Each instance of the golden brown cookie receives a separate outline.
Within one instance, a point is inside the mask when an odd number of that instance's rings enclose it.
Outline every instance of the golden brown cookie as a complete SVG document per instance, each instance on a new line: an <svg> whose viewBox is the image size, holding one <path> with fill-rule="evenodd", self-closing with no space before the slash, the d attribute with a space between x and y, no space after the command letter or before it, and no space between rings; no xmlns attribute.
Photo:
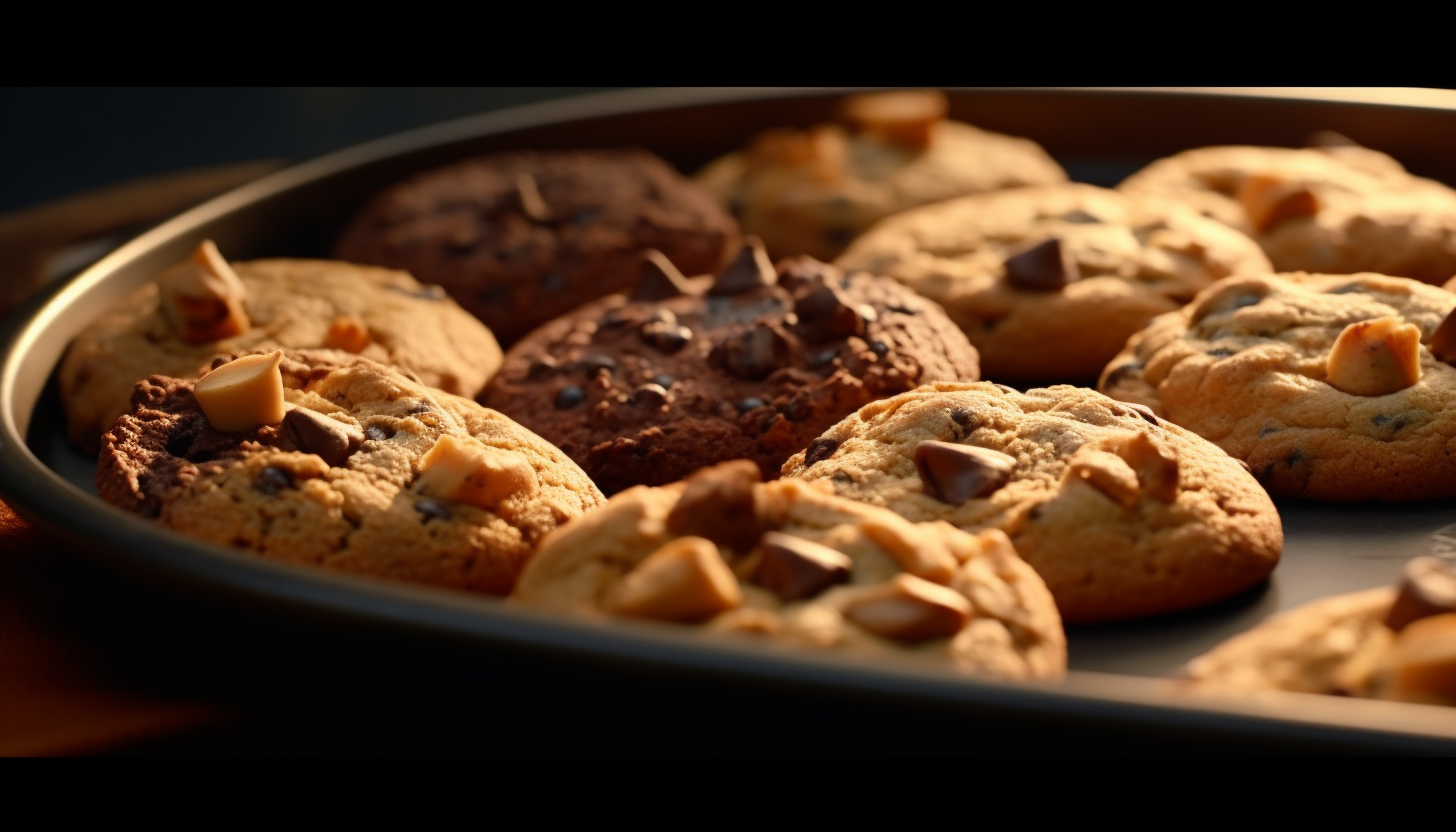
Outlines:
<svg viewBox="0 0 1456 832"><path fill-rule="evenodd" d="M1412 278L1438 285L1456 275L1456 191L1440 183L1408 174L1393 158L1362 146L1299 148L1223 146L1190 150L1153 163L1118 185L1121 191L1167 196L1187 202L1209 216L1243 231L1259 241L1277 270L1348 274L1367 271Z"/></svg>
<svg viewBox="0 0 1456 832"><path fill-rule="evenodd" d="M107 503L148 517L181 534L218 544L251 550L267 558L369 576L501 595L510 591L524 563L544 535L602 502L601 494L580 469L553 446L498 413L465 399L430 388L382 364L338 351L293 351L245 356L220 365L196 382L155 376L136 385L132 409L104 436L97 474L98 493Z"/></svg>
<svg viewBox="0 0 1456 832"><path fill-rule="evenodd" d="M1256 243L1243 234L1175 202L1158 197L1129 195L1076 182L971 195L884 218L858 239L834 262L847 271L863 270L892 277L940 304L980 351L985 376L1040 381L1071 381L1094 378L1131 335L1156 315L1174 311L1215 280L1237 273L1269 271L1269 262Z"/></svg>
<svg viewBox="0 0 1456 832"><path fill-rule="evenodd" d="M828 485L839 496L885 507L914 522L945 521L965 530L1000 529L1009 535L1018 552L1045 580L1066 622L1081 623L1131 618L1199 606L1230 596L1265 579L1277 563L1283 544L1281 522L1268 496L1238 462L1195 435L1145 412L1083 388L1059 386L1020 393L999 384L933 384L866 406L831 429L784 465L783 475Z"/></svg>
<svg viewBox="0 0 1456 832"><path fill-rule="evenodd" d="M1449 449L1456 432L1456 414L1450 406L1456 387L1456 333L1442 325L1456 305L1456 295L1413 280L1372 274L1318 275L1296 274L1231 277L1207 289L1185 309L1156 318L1105 368L1098 389L1117 399L1139 403L1211 441L1245 463L1271 494L1331 500L1421 500L1456 495L1456 461Z"/></svg>
<svg viewBox="0 0 1456 832"><path fill-rule="evenodd" d="M776 258L800 253L828 261L878 219L918 206L961 196L1012 187L1065 182L1066 173L1040 146L1029 140L986 131L946 118L946 99L940 92L918 91L851 96L843 105L843 119L851 126L821 125L805 130L784 127L757 135L744 149L711 162L696 177L736 215L745 232L760 236Z"/></svg>
<svg viewBox="0 0 1456 832"><path fill-rule="evenodd" d="M935 657L969 673L1005 679L1056 679L1066 672L1066 644L1058 615L1047 588L998 531L968 534L943 523L911 523L890 512L843 499L798 481L759 482L755 464L739 460L702 470L685 481L655 488L635 487L614 497L604 507L550 535L523 575L511 600L521 604L577 616L630 618L693 624L712 631L742 633L796 645L867 652L902 651Z"/></svg>

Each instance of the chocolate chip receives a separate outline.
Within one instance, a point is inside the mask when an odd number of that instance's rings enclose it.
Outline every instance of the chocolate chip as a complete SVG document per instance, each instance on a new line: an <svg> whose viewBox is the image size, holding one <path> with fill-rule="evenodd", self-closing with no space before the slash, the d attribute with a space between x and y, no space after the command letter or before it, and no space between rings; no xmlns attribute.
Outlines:
<svg viewBox="0 0 1456 832"><path fill-rule="evenodd" d="M951 409L950 414L953 421L960 426L969 426L974 418L974 414L968 409L959 407Z"/></svg>
<svg viewBox="0 0 1456 832"><path fill-rule="evenodd" d="M757 237L749 236L745 238L743 247L735 258L717 279L708 291L709 295L735 295L774 285L777 281L777 276L761 241Z"/></svg>
<svg viewBox="0 0 1456 832"><path fill-rule="evenodd" d="M1124 406L1131 410L1136 414L1146 421L1155 426L1160 425L1160 421L1150 408L1144 405L1133 403L1125 403Z"/></svg>
<svg viewBox="0 0 1456 832"><path fill-rule="evenodd" d="M754 328L732 335L718 346L728 370L739 377L751 380L762 379L787 362L791 348L784 336L767 324L759 323Z"/></svg>
<svg viewBox="0 0 1456 832"><path fill-rule="evenodd" d="M747 460L735 460L704 469L688 477L684 491L667 517L668 530L680 536L695 535L744 552L751 550L765 531L765 522L759 511L754 487L761 482L761 472L756 464Z"/></svg>
<svg viewBox="0 0 1456 832"><path fill-rule="evenodd" d="M349 457L364 441L364 434L356 428L306 408L294 407L285 412L280 431L284 446L318 456L331 466L337 466Z"/></svg>
<svg viewBox="0 0 1456 832"><path fill-rule="evenodd" d="M900 304L891 304L886 307L887 311L888 311L900 314L911 315L917 314L917 310L911 308Z"/></svg>
<svg viewBox="0 0 1456 832"><path fill-rule="evenodd" d="M643 255L639 273L640 277L632 296L634 300L656 301L691 293L691 284L667 257L660 252L648 249Z"/></svg>
<svg viewBox="0 0 1456 832"><path fill-rule="evenodd" d="M668 399L666 390L663 386L652 383L640 385L632 394L629 400L633 403L654 408L658 408L667 403Z"/></svg>
<svg viewBox="0 0 1456 832"><path fill-rule="evenodd" d="M592 355L579 360L573 365L578 369L583 370L589 378L595 377L599 371L604 370L609 373L614 373L617 369L618 365L616 361L610 357L603 355Z"/></svg>
<svg viewBox="0 0 1456 832"><path fill-rule="evenodd" d="M384 441L390 439L394 434L394 430L374 425L371 425L365 428L365 435L368 440L379 441Z"/></svg>
<svg viewBox="0 0 1456 832"><path fill-rule="evenodd" d="M961 505L970 500L991 494L1008 482L1016 464L1015 458L995 450L931 440L918 443L914 452L914 460L926 494L940 501L952 505Z"/></svg>
<svg viewBox="0 0 1456 832"><path fill-rule="evenodd" d="M838 356L838 349L828 349L821 352L811 355L808 360L809 366L814 367L822 366L831 362Z"/></svg>
<svg viewBox="0 0 1456 832"><path fill-rule="evenodd" d="M284 489L294 487L293 475L288 470L274 466L265 466L253 483L253 487L264 494L272 496Z"/></svg>
<svg viewBox="0 0 1456 832"><path fill-rule="evenodd" d="M586 393L583 388L575 386L569 386L561 390L557 395L554 401L554 406L558 409L570 409L578 406L584 402L586 398Z"/></svg>
<svg viewBox="0 0 1456 832"><path fill-rule="evenodd" d="M642 338L650 345L661 352L672 353L682 349L692 338L692 330L688 327L671 323L655 322L644 326L641 331Z"/></svg>
<svg viewBox="0 0 1456 832"><path fill-rule="evenodd" d="M736 401L735 406L740 414L745 413L758 408L766 406L767 403L762 399L753 397L749 397Z"/></svg>
<svg viewBox="0 0 1456 832"><path fill-rule="evenodd" d="M813 596L832 585L849 581L854 562L847 555L826 546L779 532L764 532L757 549L761 559L749 580L772 591L785 603Z"/></svg>
<svg viewBox="0 0 1456 832"><path fill-rule="evenodd" d="M869 349L876 355L882 357L888 353L889 349L887 345L881 341L876 340L869 344Z"/></svg>
<svg viewBox="0 0 1456 832"><path fill-rule="evenodd" d="M1448 364L1456 364L1456 308L1445 316L1432 335L1427 346L1430 352L1438 359Z"/></svg>
<svg viewBox="0 0 1456 832"><path fill-rule="evenodd" d="M1076 262L1064 248L1059 238L1054 237L1024 250L1005 260L1006 277L1009 282L1020 288L1041 291L1057 291L1080 278L1080 272Z"/></svg>
<svg viewBox="0 0 1456 832"><path fill-rule="evenodd" d="M1235 354L1232 350L1221 347L1206 351L1206 355L1217 358L1223 358L1230 357Z"/></svg>
<svg viewBox="0 0 1456 832"><path fill-rule="evenodd" d="M1386 626L1398 632L1414 621L1439 614L1456 612L1456 568L1434 557L1421 557L1406 563L1397 596L1385 619Z"/></svg>
<svg viewBox="0 0 1456 832"><path fill-rule="evenodd" d="M418 500L415 504L416 511L425 516L423 522L433 519L448 520L452 515L447 505L432 499L426 498Z"/></svg>
<svg viewBox="0 0 1456 832"><path fill-rule="evenodd" d="M812 441L807 448L805 454L805 466L811 466L833 455L841 444L839 440L821 437Z"/></svg>
<svg viewBox="0 0 1456 832"><path fill-rule="evenodd" d="M430 412L433 409L431 403L425 400L416 400L407 410L407 414L412 415L419 415Z"/></svg>

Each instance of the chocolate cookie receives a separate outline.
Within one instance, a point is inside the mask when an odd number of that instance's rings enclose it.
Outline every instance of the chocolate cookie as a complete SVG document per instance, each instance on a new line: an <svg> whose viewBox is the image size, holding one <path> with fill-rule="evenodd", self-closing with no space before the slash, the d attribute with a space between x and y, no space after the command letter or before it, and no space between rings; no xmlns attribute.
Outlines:
<svg viewBox="0 0 1456 832"><path fill-rule="evenodd" d="M293 351L245 356L220 365L197 382L155 376L136 385L133 409L104 436L97 474L98 494L109 504L148 517L181 534L217 544L251 550L267 558L376 577L501 595L509 592L527 558L545 534L602 502L602 496L576 465L549 444L508 419L469 400L431 389L379 363L337 351Z"/></svg>
<svg viewBox="0 0 1456 832"><path fill-rule="evenodd" d="M415 176L375 196L341 235L334 252L340 259L405 269L426 283L439 284L509 345L538 325L593 299L630 288L637 276L637 256L642 249L656 248L692 274L715 271L739 244L737 224L704 190L683 178L658 157L643 150L514 151L476 158Z"/></svg>
<svg viewBox="0 0 1456 832"><path fill-rule="evenodd" d="M1186 309L1154 319L1105 369L1098 388L1116 399L1136 402L1206 438L1246 463L1270 494L1330 500L1420 500L1456 495L1456 461L1449 452L1450 437L1456 436L1456 369L1445 362L1456 361L1456 321L1448 320L1456 302L1452 293L1408 279L1378 275L1309 275L1297 274L1231 277L1207 289Z"/></svg>
<svg viewBox="0 0 1456 832"><path fill-rule="evenodd" d="M824 649L906 652L934 657L968 673L1004 679L1059 679L1066 671L1066 644L1054 602L1040 578L1019 558L1004 534L994 530L971 535L941 523L910 523L891 512L835 497L795 480L759 484L756 464L738 460L700 471L685 481L657 488L635 488L613 497L604 507L550 535L522 575L511 601L576 616L633 618L698 625L710 631L748 634L773 641Z"/></svg>
<svg viewBox="0 0 1456 832"><path fill-rule="evenodd" d="M1275 690L1360 697L1456 706L1456 567L1434 558L1421 558L1408 563L1401 584L1395 588L1383 587L1319 600L1281 614L1228 641L1190 663L1186 674L1193 690L1242 693Z"/></svg>
<svg viewBox="0 0 1456 832"><path fill-rule="evenodd" d="M1035 142L986 131L946 118L947 104L944 94L928 90L857 95L846 100L842 112L851 129L825 124L805 130L784 127L755 136L746 148L710 163L696 177L736 214L745 231L762 237L773 256L806 255L829 261L878 219L921 205L1004 188L1066 182L1065 171Z"/></svg>
<svg viewBox="0 0 1456 832"><path fill-rule="evenodd" d="M1346 274L1369 271L1441 284L1456 274L1456 191L1438 182L1411 175L1392 157L1363 147L1344 145L1301 149L1239 146L1210 147L1187 151L1149 165L1117 186L1124 192L1163 195L1184 201L1210 216L1245 232L1261 244L1277 271L1301 271Z"/></svg>
<svg viewBox="0 0 1456 832"><path fill-rule="evenodd" d="M403 369L427 384L457 395L474 397L499 366L502 352L491 332L436 288L423 286L403 272L331 261L280 259L227 263L208 240L188 259L137 290L79 334L62 361L58 377L72 443L94 454L100 437L127 409L135 382L154 374L189 379L204 373L218 356L276 349L334 348L351 352Z"/></svg>
<svg viewBox="0 0 1456 832"><path fill-rule="evenodd" d="M1210 443L1139 408L1118 403L1090 390L1062 385L1020 393L998 384L935 384L868 405L824 433L784 465L782 474L824 485L838 495L891 509L915 523L942 520L966 530L1001 529L1047 584L1066 623L1081 623L1130 618L1194 607L1227 597L1262 581L1275 567L1282 549L1282 528L1273 503L1243 467Z"/></svg>
<svg viewBox="0 0 1456 832"><path fill-rule="evenodd" d="M861 269L891 276L943 306L980 352L983 371L989 378L1070 381L1095 378L1131 335L1156 315L1176 310L1213 281L1236 273L1270 271L1269 260L1249 237L1173 201L1157 197L1131 196L1085 184L1067 183L964 197L887 217L855 241L834 263L847 270Z"/></svg>
<svg viewBox="0 0 1456 832"><path fill-rule="evenodd" d="M775 477L782 462L829 426L864 404L932 380L974 380L978 375L975 350L938 307L888 278L843 272L808 258L786 260L775 270L754 240L706 291L681 277L663 257L648 257L638 299L615 295L583 307L539 329L508 352L503 368L481 399L556 444L581 465L608 495L636 484L660 485L677 480L702 467L736 457L755 460L767 478Z"/></svg>

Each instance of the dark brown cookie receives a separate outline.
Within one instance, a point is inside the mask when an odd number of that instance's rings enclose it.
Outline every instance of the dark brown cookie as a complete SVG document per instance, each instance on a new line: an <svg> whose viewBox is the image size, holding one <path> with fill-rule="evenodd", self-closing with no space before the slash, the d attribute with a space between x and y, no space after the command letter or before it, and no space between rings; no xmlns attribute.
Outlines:
<svg viewBox="0 0 1456 832"><path fill-rule="evenodd" d="M690 274L716 271L739 242L737 223L702 189L682 177L658 157L641 149L509 152L477 158L415 176L377 195L351 223L336 245L338 259L404 269L423 282L442 285L461 305L485 322L505 345L511 343L536 326L590 300L629 288L637 278L637 253L646 248L659 249Z"/></svg>
<svg viewBox="0 0 1456 832"><path fill-rule="evenodd" d="M644 280L644 300L613 294L538 329L508 352L503 368L481 399L554 443L580 464L604 492L613 493L636 484L658 485L673 482L702 467L737 457L755 460L766 478L776 478L783 462L832 425L865 404L937 380L977 380L979 372L977 352L941 308L888 278L859 273L850 275L807 257L782 261L775 273L761 249L749 244L706 291L662 298L664 286L691 286L680 278ZM661 271L661 260L648 259L645 273Z"/></svg>

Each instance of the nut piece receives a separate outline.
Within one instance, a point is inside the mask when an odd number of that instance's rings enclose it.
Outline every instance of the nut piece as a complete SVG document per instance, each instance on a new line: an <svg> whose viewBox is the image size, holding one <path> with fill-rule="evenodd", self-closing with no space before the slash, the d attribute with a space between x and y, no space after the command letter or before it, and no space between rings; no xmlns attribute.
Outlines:
<svg viewBox="0 0 1456 832"><path fill-rule="evenodd" d="M1326 365L1327 383L1343 392L1364 396L1381 396L1410 387L1420 380L1420 329L1397 316L1389 316L1348 325L1341 333L1332 349Z"/></svg>
<svg viewBox="0 0 1456 832"><path fill-rule="evenodd" d="M459 437L447 434L441 436L421 460L421 471L418 481L420 493L441 499L473 505L490 510L516 494L530 495L538 489L538 480L535 470L521 455L488 446L470 437Z"/></svg>
<svg viewBox="0 0 1456 832"><path fill-rule="evenodd" d="M1388 651L1377 675L1380 680L1378 687L1381 697L1406 701L1446 704L1456 703L1456 613L1448 613L1414 621L1401 631Z"/></svg>
<svg viewBox="0 0 1456 832"><path fill-rule="evenodd" d="M1238 190L1237 199L1244 209L1253 228L1259 233L1265 233L1286 220L1313 216L1319 211L1319 204L1316 195L1305 186L1285 181L1279 177L1267 175L1254 175L1244 180Z"/></svg>
<svg viewBox="0 0 1456 832"><path fill-rule="evenodd" d="M926 440L916 445L914 459L925 493L941 502L953 505L962 505L971 499L989 496L1008 482L1016 466L1016 458L995 450L934 440Z"/></svg>
<svg viewBox="0 0 1456 832"><path fill-rule="evenodd" d="M908 574L940 584L948 583L955 571L957 564L955 557L934 537L920 533L911 523L895 518L873 518L865 520L861 527L866 537L886 553Z"/></svg>
<svg viewBox="0 0 1456 832"><path fill-rule="evenodd" d="M365 438L364 433L355 427L308 409L300 407L289 407L283 418L281 433L285 444L305 453L310 453L318 456L331 466L337 466L361 446Z"/></svg>
<svg viewBox="0 0 1456 832"><path fill-rule="evenodd" d="M187 260L168 269L158 277L161 305L165 315L184 342L191 344L201 344L237 335L249 330L250 324L242 303L246 290L240 279L220 254L212 240L203 240Z"/></svg>
<svg viewBox="0 0 1456 832"><path fill-rule="evenodd" d="M1113 453L1097 450L1084 446L1073 455L1062 478L1063 486L1078 481L1084 482L1125 508L1133 507L1138 503L1140 494L1138 475L1123 458Z"/></svg>
<svg viewBox="0 0 1456 832"><path fill-rule="evenodd" d="M282 378L279 368L283 355L280 349L269 354L244 356L216 367L196 382L194 396L211 426L220 432L241 433L250 431L260 426L281 423L285 414Z"/></svg>
<svg viewBox="0 0 1456 832"><path fill-rule="evenodd" d="M903 641L918 641L936 638L948 638L959 632L972 617L972 608L968 600L953 590L906 574L899 574L888 583L851 600L842 611L845 617L862 628L881 637Z"/></svg>
<svg viewBox="0 0 1456 832"><path fill-rule="evenodd" d="M626 616L687 623L702 621L742 605L742 593L736 578L711 541L700 537L690 536L673 540L649 555L620 581L608 590L602 606L609 612Z"/></svg>
<svg viewBox="0 0 1456 832"><path fill-rule="evenodd" d="M370 330L363 320L355 316L346 315L337 317L332 321L323 343L324 348L341 350L357 354L363 351L371 342Z"/></svg>
<svg viewBox="0 0 1456 832"><path fill-rule="evenodd" d="M1434 557L1420 557L1406 564L1398 594L1383 623L1392 630L1400 631L1413 622L1423 618L1449 613L1456 613L1456 568Z"/></svg>
<svg viewBox="0 0 1456 832"><path fill-rule="evenodd" d="M1131 434L1117 442L1112 450L1132 468L1143 491L1155 499L1165 503L1173 503L1176 498L1179 480L1179 461L1149 434L1140 431Z"/></svg>
<svg viewBox="0 0 1456 832"><path fill-rule="evenodd" d="M947 100L945 95L937 91L903 91L851 96L844 104L844 112L862 131L911 148L922 149L930 146L935 125L944 119L947 112Z"/></svg>
<svg viewBox="0 0 1456 832"><path fill-rule="evenodd" d="M771 531L765 533L759 545L760 561L751 578L753 582L771 590L783 601L788 602L815 595L834 584L848 581L854 564L848 556L830 547L790 535Z"/></svg>

